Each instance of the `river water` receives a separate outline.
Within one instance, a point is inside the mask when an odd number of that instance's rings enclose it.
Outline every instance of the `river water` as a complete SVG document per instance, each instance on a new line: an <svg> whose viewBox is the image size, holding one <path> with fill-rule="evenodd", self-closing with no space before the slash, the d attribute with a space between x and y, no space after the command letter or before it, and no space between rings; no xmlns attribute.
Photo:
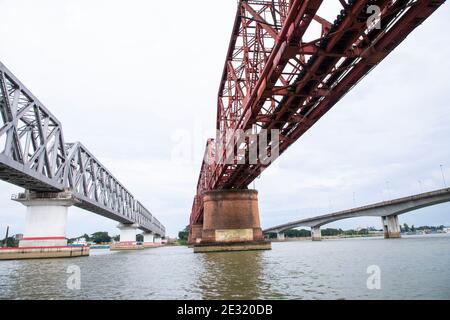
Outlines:
<svg viewBox="0 0 450 320"><path fill-rule="evenodd" d="M406 236L401 239L384 240L380 238L325 240L320 242L302 241L274 243L272 251L194 254L188 247L165 247L129 252L111 252L107 250L91 250L91 257L65 259L0 261L0 299L7 299L450 299L450 234L421 236ZM379 283L379 288L369 289L366 282L371 277L370 284ZM79 271L79 283L75 278ZM74 283L80 285L79 290Z"/></svg>

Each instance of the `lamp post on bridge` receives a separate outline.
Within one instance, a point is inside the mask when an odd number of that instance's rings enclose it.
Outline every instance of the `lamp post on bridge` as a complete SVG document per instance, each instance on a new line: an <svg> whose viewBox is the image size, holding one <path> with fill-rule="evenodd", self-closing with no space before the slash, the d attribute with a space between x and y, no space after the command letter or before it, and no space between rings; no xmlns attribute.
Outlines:
<svg viewBox="0 0 450 320"><path fill-rule="evenodd" d="M334 210L331 198L327 199L329 200L329 207L331 212L335 211Z"/></svg>
<svg viewBox="0 0 450 320"><path fill-rule="evenodd" d="M444 186L446 189L447 187L446 181L445 177L442 163L440 166L440 167L443 180Z"/></svg>
<svg viewBox="0 0 450 320"><path fill-rule="evenodd" d="M420 192L423 193L423 188L422 181L420 180L418 180L419 188L420 188Z"/></svg>
<svg viewBox="0 0 450 320"><path fill-rule="evenodd" d="M392 200L392 197L390 189L390 182L388 181L386 181L387 190L388 192L389 200Z"/></svg>
<svg viewBox="0 0 450 320"><path fill-rule="evenodd" d="M7 246L8 239L9 233L9 227L8 225L6 231L5 240L3 246L5 249Z"/></svg>
<svg viewBox="0 0 450 320"><path fill-rule="evenodd" d="M384 192L382 188L380 191L381 198L383 202L385 201Z"/></svg>

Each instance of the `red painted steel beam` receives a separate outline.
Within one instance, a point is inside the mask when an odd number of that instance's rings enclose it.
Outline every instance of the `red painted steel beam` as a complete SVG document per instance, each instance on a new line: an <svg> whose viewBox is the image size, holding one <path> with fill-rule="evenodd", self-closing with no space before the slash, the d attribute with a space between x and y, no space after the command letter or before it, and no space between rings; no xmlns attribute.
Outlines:
<svg viewBox="0 0 450 320"><path fill-rule="evenodd" d="M359 56L361 59L344 78L340 80L338 84L330 90L329 94L322 96L323 100L314 107L306 111L304 117L309 122L302 126L302 122L288 127L290 131L286 136L290 139L280 145L280 155L340 100L356 84L379 63L415 29L419 25L439 7L444 1L423 1L412 7L387 31L383 32L375 31L372 36L373 40L367 47L363 47ZM247 185L261 173L264 168L254 168L253 172L249 172L246 177L242 177L242 185ZM393 13L397 12L401 8L397 6L386 12L393 14L386 15L385 23L392 22L395 17ZM273 121L271 126L279 122Z"/></svg>
<svg viewBox="0 0 450 320"><path fill-rule="evenodd" d="M261 164L237 164L238 158L229 157L235 164L225 164L213 160L215 156L226 158L225 151L227 147L238 150L235 140L227 141L224 132L253 129L256 133L263 129L279 129L281 138L279 149L281 154L329 110L370 71L378 64L418 26L432 14L446 0L398 0L394 2L387 0L363 0L339 1L344 8L333 24L316 15L322 0L309 0L248 1L240 0L238 7L218 95L218 108L216 124L218 132L216 140L208 140L197 187L197 194L194 200L190 223L201 222L203 209L202 194L205 190L219 189L246 188L268 166ZM368 27L367 21L371 14L368 9L371 4L381 8L381 29ZM319 38L306 43L302 39L314 19L322 28ZM246 143L243 151L247 154L250 146Z"/></svg>
<svg viewBox="0 0 450 320"><path fill-rule="evenodd" d="M280 14L280 20L284 20L284 24L268 57L264 59L262 64L258 66L262 71L258 76L257 82L250 79L246 79L246 96L238 97L234 100L229 101L232 105L236 107L234 111L229 104L230 111L224 118L221 110L218 111L217 128L221 132L227 129L239 129L248 130L254 123L255 117L264 100L262 96L265 90L274 86L280 77L280 73L288 61L288 57L294 54L291 48L291 43L297 43L301 40L317 12L323 0L303 1L297 0L292 2L287 15L283 18ZM240 165L237 172L234 166L218 164L213 175L212 188L229 188L233 181L227 181L231 175L238 176L243 168ZM223 76L221 87L219 93L219 101L227 87ZM228 125L220 122L223 118L227 120L233 119L233 123ZM233 60L233 56L230 52L226 60ZM244 9L248 7L248 3L241 5ZM237 38L233 37L231 41L235 44ZM245 10L241 10L241 16L245 14ZM255 69L255 65L251 65L250 69ZM230 73L229 69L228 72L224 71L224 75ZM241 29L248 27L244 24ZM239 83L234 83L235 88ZM252 17L255 14L250 11ZM256 43L258 39L252 42Z"/></svg>

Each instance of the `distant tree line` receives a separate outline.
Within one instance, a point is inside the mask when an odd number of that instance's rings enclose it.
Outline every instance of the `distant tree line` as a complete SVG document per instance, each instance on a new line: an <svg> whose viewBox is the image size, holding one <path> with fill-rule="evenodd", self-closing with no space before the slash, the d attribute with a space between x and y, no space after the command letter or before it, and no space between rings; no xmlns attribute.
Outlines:
<svg viewBox="0 0 450 320"><path fill-rule="evenodd" d="M189 232L189 225L188 225L181 231L179 231L178 236L178 243L182 245L186 245L188 240Z"/></svg>
<svg viewBox="0 0 450 320"><path fill-rule="evenodd" d="M96 232L90 235L86 234L76 238L67 239L69 243L72 243L82 238L83 238L88 242L90 242L98 244L104 243L108 243L114 240L115 241L119 241L120 239L120 235L111 236L106 232ZM143 242L143 235L141 234L137 234L136 237L136 241L139 242Z"/></svg>
<svg viewBox="0 0 450 320"><path fill-rule="evenodd" d="M442 231L445 227L444 225L436 226L425 226L415 227L413 224L410 228L409 225L406 223L404 223L403 226L400 226L401 232L409 232L422 231L429 230L434 232L437 231Z"/></svg>
<svg viewBox="0 0 450 320"><path fill-rule="evenodd" d="M341 236L362 235L366 235L373 231L379 231L371 226L370 228L365 228L358 230L346 230L331 228L327 228L321 229L321 236ZM302 229L298 230L299 229L291 229L284 232L286 238L290 238L307 237L311 237L311 230ZM275 234L270 234L270 238L275 238L278 236Z"/></svg>
<svg viewBox="0 0 450 320"><path fill-rule="evenodd" d="M6 239L4 239L0 241L0 247L5 247L5 240L6 242L6 247L18 247L19 242L16 238L12 236L13 237L9 237Z"/></svg>
<svg viewBox="0 0 450 320"><path fill-rule="evenodd" d="M86 234L75 238L70 238L68 239L68 243L72 243L83 238L88 242L97 243L95 244L107 243L111 242L113 240L118 241L119 239L119 235L113 236L114 237L109 236L108 232L96 232L90 235Z"/></svg>
<svg viewBox="0 0 450 320"><path fill-rule="evenodd" d="M321 236L357 236L368 235L370 232L381 231L373 227L364 228L357 230L349 229L351 230L346 230L331 228L327 228L321 229ZM445 227L444 225L436 226L425 226L415 227L413 224L410 228L405 222L401 227L401 232L412 232L425 230L434 231L442 231ZM304 229L292 229L284 232L286 238L290 238L311 237L311 231ZM268 236L271 238L275 238L278 236L273 233Z"/></svg>

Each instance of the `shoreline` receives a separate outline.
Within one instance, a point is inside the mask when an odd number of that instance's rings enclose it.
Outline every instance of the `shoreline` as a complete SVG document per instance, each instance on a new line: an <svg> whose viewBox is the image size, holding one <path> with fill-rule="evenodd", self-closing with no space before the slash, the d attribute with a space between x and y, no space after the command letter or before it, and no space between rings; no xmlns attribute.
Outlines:
<svg viewBox="0 0 450 320"><path fill-rule="evenodd" d="M382 232L381 234L365 235L353 235L331 236L322 236L322 240L337 240L344 239L367 238L383 238L384 234ZM269 241L274 242L279 242L300 241L312 241L310 237L294 237L290 238L286 237L284 240L274 239L268 239ZM418 237L433 236L450 235L449 233L440 233L418 234L409 234L403 233L402 232L401 237Z"/></svg>

